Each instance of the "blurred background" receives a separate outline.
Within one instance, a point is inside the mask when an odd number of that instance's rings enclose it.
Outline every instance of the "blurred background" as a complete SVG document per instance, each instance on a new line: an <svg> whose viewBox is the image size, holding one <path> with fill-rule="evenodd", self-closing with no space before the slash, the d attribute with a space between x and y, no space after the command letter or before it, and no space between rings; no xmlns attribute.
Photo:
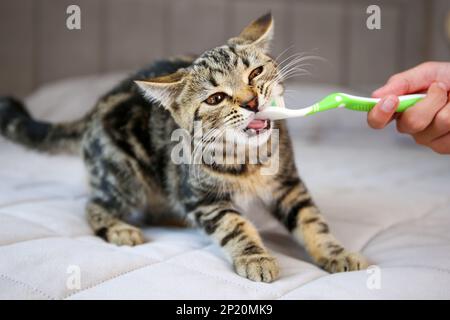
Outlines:
<svg viewBox="0 0 450 320"><path fill-rule="evenodd" d="M208 48L222 44L227 38L236 35L249 21L270 10L274 15L276 23L274 49L274 56L290 47L287 55L297 52L304 52L322 57L325 61L312 61L311 74L294 80L310 83L325 83L349 87L361 92L368 92L384 81L392 74L426 60L450 60L450 0L391 0L381 1L345 0L168 0L1 0L0 6L0 93L24 96L43 84L70 77L136 69L154 59L182 53L199 53ZM366 26L366 7L375 3L381 7L381 30L368 30ZM71 3L81 7L81 30L67 30L66 25L66 9Z"/></svg>
<svg viewBox="0 0 450 320"><path fill-rule="evenodd" d="M99 239L94 240L84 218L84 209L88 191L81 159L31 152L0 138L0 297L36 298L120 298L129 293L138 298L197 298L281 297L281 293L291 292L285 298L409 298L449 298L450 250L450 158L415 144L411 136L396 133L394 122L384 130L370 130L366 122L366 113L339 109L303 118L288 120L297 166L313 197L328 219L337 237L352 250L362 249L371 261L383 268L382 290L364 290L362 283L370 282L363 273L336 275L320 279L311 266L295 259L305 257L282 230L273 228L276 221L255 207L252 218L271 250L275 251L285 265L283 279L270 288L239 281L222 264L218 250L206 245L204 238L188 231L148 228L149 245L123 251L109 247L102 251ZM200 53L206 49L223 44L254 19L270 10L275 17L274 57L288 48L285 57L299 52L319 56L324 60L311 60L310 75L289 80L285 96L287 108L305 107L333 92L346 92L366 96L393 74L427 60L450 60L450 0L119 0L0 0L0 95L10 94L24 98L27 106L35 118L56 122L76 119L93 107L97 98L134 70L156 59L187 53ZM91 290L68 291L67 266L77 267L78 260L83 269L82 286ZM67 30L67 7L73 3L81 8L81 30ZM366 25L368 6L374 4L381 8L381 30L369 30ZM178 281L189 285L189 279L195 279L196 286L183 285L179 290ZM88 263L106 260L105 266Z"/></svg>
<svg viewBox="0 0 450 320"><path fill-rule="evenodd" d="M70 120L79 117L92 107L99 95L108 90L128 74L156 59L175 55L200 53L209 48L224 44L227 39L238 34L249 22L270 10L275 18L275 35L272 54L276 56L285 50L280 60L298 52L323 58L309 61L312 65L307 68L310 74L290 79L285 93L286 105L292 108L308 106L332 92L340 91L361 95L370 95L371 91L383 83L393 74L427 60L450 60L450 0L391 0L377 1L369 0L235 0L0 0L0 95L10 94L24 98L31 111L36 117L52 121ZM363 149L391 143L417 148L410 137L399 135L392 126L380 132L367 129L366 114L339 110L304 119L290 119L291 134L301 143L340 146ZM65 24L69 16L65 11L73 3L81 8L81 30L69 30ZM375 3L381 9L381 29L367 29L367 8Z"/></svg>

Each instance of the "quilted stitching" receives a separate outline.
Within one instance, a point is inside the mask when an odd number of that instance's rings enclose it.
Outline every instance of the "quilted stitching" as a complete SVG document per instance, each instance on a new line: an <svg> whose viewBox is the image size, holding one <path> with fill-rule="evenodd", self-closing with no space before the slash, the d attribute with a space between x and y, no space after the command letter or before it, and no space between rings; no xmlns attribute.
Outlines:
<svg viewBox="0 0 450 320"><path fill-rule="evenodd" d="M437 156L428 151L399 145L390 137L372 137L365 128L354 132L332 127L330 118L317 116L302 126L301 131L296 126L291 128L291 133L300 139L294 140L298 165L302 175L337 235L346 246L354 250L362 250L376 263L380 263L384 282L381 290L368 290L365 283L369 275L364 272L330 275L305 261L304 253L279 225L255 212L249 212L250 217L263 232L267 248L273 248L282 268L281 278L272 284L262 284L251 282L236 275L217 246L210 244L201 232L148 227L144 232L151 242L134 248L115 247L93 237L84 217L83 208L87 191L83 176L84 170L79 160L66 157L51 157L26 151L0 140L0 218L7 219L16 230L5 229L6 225L0 226L0 261L0 292L16 286L25 289L17 298L25 298L37 295L46 299L65 299L115 297L128 298L139 296L159 298L168 296L198 298L221 297L280 299L305 298L341 298L407 297L450 298L450 198L450 166L448 158ZM82 275L87 278L80 290L70 291L64 287L66 265L74 261L83 264ZM320 144L312 143L303 133L308 126L317 126L321 122L324 129ZM92 80L67 83L83 93L91 92ZM347 115L340 123L361 121L356 114ZM120 291L110 292L115 285L120 283ZM302 104L302 97L298 96L295 103ZM46 95L41 90L40 101ZM14 241L5 243L7 236ZM34 275L37 269L44 274ZM41 279L54 279L46 283ZM349 146L349 136L353 139Z"/></svg>
<svg viewBox="0 0 450 320"><path fill-rule="evenodd" d="M37 293L47 299L51 300L55 300L57 299L53 297L48 294L37 288L35 288L26 283L22 282L12 278L11 277L4 274L0 274L0 278L7 280L13 283L23 287L33 292Z"/></svg>

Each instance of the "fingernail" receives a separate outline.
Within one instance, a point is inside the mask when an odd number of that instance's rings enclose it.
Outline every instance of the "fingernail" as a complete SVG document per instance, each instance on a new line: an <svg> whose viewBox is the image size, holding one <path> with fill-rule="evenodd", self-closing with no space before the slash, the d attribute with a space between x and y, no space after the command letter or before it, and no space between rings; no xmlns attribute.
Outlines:
<svg viewBox="0 0 450 320"><path fill-rule="evenodd" d="M384 112L388 113L392 112L395 108L396 106L396 102L395 98L391 97L386 97L382 102L381 106L381 110L385 111Z"/></svg>
<svg viewBox="0 0 450 320"><path fill-rule="evenodd" d="M437 85L442 89L445 91L447 91L447 87L444 83L440 82L437 82Z"/></svg>

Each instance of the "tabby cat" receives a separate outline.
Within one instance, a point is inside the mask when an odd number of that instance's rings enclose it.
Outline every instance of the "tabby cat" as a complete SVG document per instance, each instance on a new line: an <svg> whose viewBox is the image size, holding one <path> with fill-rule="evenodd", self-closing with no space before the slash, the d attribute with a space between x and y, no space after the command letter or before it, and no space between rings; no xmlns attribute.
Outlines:
<svg viewBox="0 0 450 320"><path fill-rule="evenodd" d="M282 96L283 90L276 61L267 54L273 31L273 19L269 13L252 22L236 37L229 40L226 45L212 49L195 58L176 58L157 62L133 75L98 100L94 108L80 120L66 123L54 124L34 120L20 101L7 97L0 98L0 131L4 137L33 149L51 153L68 152L81 154L88 170L91 191L86 210L89 223L95 234L114 244L131 246L145 243L141 230L123 220L131 211L139 209L154 217L173 215L183 218L204 230L207 235L223 248L239 275L255 281L272 282L279 274L279 268L276 260L265 247L256 229L242 214L241 205L252 199L261 200L307 250L315 262L329 272L359 270L367 267L367 262L361 255L347 251L334 237L297 173L290 140L284 121L254 120L255 113L273 97ZM175 163L172 159L173 140L170 135L178 128L192 133L196 122L200 122L203 132L231 130L241 143L246 144L246 150L272 144L274 153L255 163ZM275 159L278 163L278 170L271 174L263 174L263 170ZM200 140L208 136L208 144L213 146L219 135L206 134ZM272 139L274 130L279 132L277 142ZM260 138L256 144L249 141L256 137ZM192 144L197 145L200 141L193 139Z"/></svg>

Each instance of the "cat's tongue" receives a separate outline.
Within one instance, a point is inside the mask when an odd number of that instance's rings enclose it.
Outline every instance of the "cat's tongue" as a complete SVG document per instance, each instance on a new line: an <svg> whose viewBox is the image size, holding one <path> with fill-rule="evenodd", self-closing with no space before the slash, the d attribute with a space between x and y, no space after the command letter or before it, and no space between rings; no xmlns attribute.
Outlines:
<svg viewBox="0 0 450 320"><path fill-rule="evenodd" d="M252 129L259 130L263 129L267 127L267 120L257 119L253 119L247 126L247 128Z"/></svg>

